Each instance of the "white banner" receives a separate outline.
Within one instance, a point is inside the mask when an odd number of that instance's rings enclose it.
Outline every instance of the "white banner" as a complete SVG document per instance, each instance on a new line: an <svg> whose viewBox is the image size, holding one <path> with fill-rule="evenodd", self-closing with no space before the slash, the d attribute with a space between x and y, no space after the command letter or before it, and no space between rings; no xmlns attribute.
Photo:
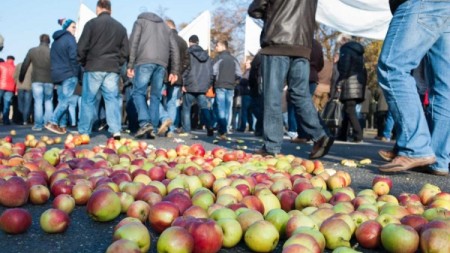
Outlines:
<svg viewBox="0 0 450 253"><path fill-rule="evenodd" d="M245 22L245 40L244 57L246 57L252 55L256 55L260 47L260 42L261 26L256 23L254 19L247 15Z"/></svg>
<svg viewBox="0 0 450 253"><path fill-rule="evenodd" d="M76 32L75 36L77 41L78 41L82 33L84 27L87 22L97 16L96 13L89 9L85 4L81 4L80 7L78 19Z"/></svg>
<svg viewBox="0 0 450 253"><path fill-rule="evenodd" d="M211 15L209 11L205 11L196 18L178 33L187 43L189 38L189 37L193 35L197 35L199 39L199 44L204 50L208 50L209 52L210 47L211 35L210 37L211 21Z"/></svg>

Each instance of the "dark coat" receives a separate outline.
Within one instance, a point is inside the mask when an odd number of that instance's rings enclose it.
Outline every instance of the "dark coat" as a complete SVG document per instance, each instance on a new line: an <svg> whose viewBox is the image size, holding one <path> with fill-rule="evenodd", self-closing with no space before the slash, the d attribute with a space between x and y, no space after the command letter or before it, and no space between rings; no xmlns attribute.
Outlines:
<svg viewBox="0 0 450 253"><path fill-rule="evenodd" d="M236 58L231 55L229 51L223 51L215 58L213 67L213 71L215 78L215 82L214 87L217 88L231 89L234 90L236 85L241 77L242 76L241 69L239 63Z"/></svg>
<svg viewBox="0 0 450 253"><path fill-rule="evenodd" d="M85 71L90 72L96 71L105 72L113 72L119 74L122 66L127 60L129 56L129 44L127 32L124 26L110 16L108 12L103 12L95 18L87 22L84 28L78 43L78 59Z"/></svg>
<svg viewBox="0 0 450 253"><path fill-rule="evenodd" d="M284 0L254 0L250 5L248 9L248 14L254 18L263 20L264 24L260 38L261 50L261 54L274 55L295 56L310 59L315 23L315 16L318 0L292 0L288 1Z"/></svg>
<svg viewBox="0 0 450 253"><path fill-rule="evenodd" d="M186 91L192 93L206 93L212 83L213 77L213 72L211 60L209 56L207 51L203 50L199 45L194 45L189 47L188 51L190 56L190 64L183 74L183 81Z"/></svg>
<svg viewBox="0 0 450 253"><path fill-rule="evenodd" d="M51 73L50 68L50 49L48 43L43 42L37 47L33 48L29 50L22 65L19 76L19 81L23 83L28 67L32 64L33 66L33 70L31 74L31 79L32 83L35 82L52 83Z"/></svg>
<svg viewBox="0 0 450 253"><path fill-rule="evenodd" d="M318 41L314 39L313 41L311 54L310 63L310 71L309 82L311 82L318 83L319 77L318 78L318 73L322 70L324 66L323 49L321 45Z"/></svg>
<svg viewBox="0 0 450 253"><path fill-rule="evenodd" d="M69 32L65 30L59 30L54 33L53 36L54 41L51 48L50 52L51 66L51 76L55 84L61 83L65 80L72 77L78 77L80 70L80 66L77 60L77 44L73 35Z"/></svg>
<svg viewBox="0 0 450 253"><path fill-rule="evenodd" d="M176 85L183 85L183 80L182 75L187 68L189 67L190 61L190 57L188 49L188 46L186 42L182 37L178 35L178 32L174 29L172 29L172 33L174 38L175 38L178 48L179 54L179 66L180 70L178 75L177 73L178 78L176 83L173 84ZM170 61L169 64L167 68L168 69L167 73L172 73L175 71L172 71L172 65Z"/></svg>
<svg viewBox="0 0 450 253"><path fill-rule="evenodd" d="M339 78L337 83L337 87L341 89L340 100L344 101L349 100L355 100L359 103L364 102L365 94L365 88L367 80L367 72L364 65L364 49L362 45L357 42L352 41L343 45L340 50L340 57L337 66L339 73Z"/></svg>
<svg viewBox="0 0 450 253"><path fill-rule="evenodd" d="M248 79L249 84L250 88L250 92L252 97L256 97L262 94L262 84L261 65L262 57L260 53L257 53L251 63L251 66Z"/></svg>

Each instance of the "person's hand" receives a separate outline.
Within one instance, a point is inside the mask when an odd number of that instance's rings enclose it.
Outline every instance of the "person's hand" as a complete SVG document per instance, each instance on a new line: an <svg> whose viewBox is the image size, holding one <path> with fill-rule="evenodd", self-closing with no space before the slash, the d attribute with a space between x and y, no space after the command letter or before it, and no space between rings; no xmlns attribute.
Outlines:
<svg viewBox="0 0 450 253"><path fill-rule="evenodd" d="M186 89L185 86L182 86L182 92L185 93L186 93Z"/></svg>
<svg viewBox="0 0 450 253"><path fill-rule="evenodd" d="M178 76L174 74L170 74L168 78L169 81L172 85L177 82L178 78Z"/></svg>
<svg viewBox="0 0 450 253"><path fill-rule="evenodd" d="M130 78L134 78L135 73L134 70L135 69L128 69L127 72L127 76Z"/></svg>

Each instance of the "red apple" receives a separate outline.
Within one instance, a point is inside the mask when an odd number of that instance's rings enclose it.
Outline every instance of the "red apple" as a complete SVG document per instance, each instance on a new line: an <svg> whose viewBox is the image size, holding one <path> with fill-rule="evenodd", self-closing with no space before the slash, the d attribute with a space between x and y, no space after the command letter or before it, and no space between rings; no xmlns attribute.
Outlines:
<svg viewBox="0 0 450 253"><path fill-rule="evenodd" d="M163 201L166 201L171 202L176 205L179 209L179 213L182 214L183 214L185 210L192 206L192 201L189 196L187 196L183 193L176 192L172 191L167 195L164 197L163 196Z"/></svg>
<svg viewBox="0 0 450 253"><path fill-rule="evenodd" d="M401 224L407 225L412 227L419 233L424 225L428 223L428 220L423 217L423 216L415 214L409 214L411 215L407 215L400 219Z"/></svg>
<svg viewBox="0 0 450 253"><path fill-rule="evenodd" d="M371 220L369 220L364 222L356 229L355 234L357 240L360 245L365 248L369 249L373 249L378 247L381 243L381 236L382 226L377 221Z"/></svg>
<svg viewBox="0 0 450 253"><path fill-rule="evenodd" d="M161 234L158 240L156 248L158 252L175 252L173 253L180 252L193 252L194 246L194 238L186 229L182 227L175 226L167 229Z"/></svg>
<svg viewBox="0 0 450 253"><path fill-rule="evenodd" d="M433 229L428 229L421 234L420 239L420 247L422 252L450 252L450 230L446 229L432 228Z"/></svg>
<svg viewBox="0 0 450 253"><path fill-rule="evenodd" d="M9 207L16 207L24 205L28 201L29 193L29 189L25 181L21 178L16 176L12 176L7 180L3 183L0 184L0 204Z"/></svg>
<svg viewBox="0 0 450 253"><path fill-rule="evenodd" d="M117 194L114 191L106 189L102 189L100 190L96 190L91 196L87 204L87 211L89 216L94 220L103 222L106 221L110 221L116 218L120 214L121 210L121 201Z"/></svg>
<svg viewBox="0 0 450 253"><path fill-rule="evenodd" d="M70 195L66 194L60 194L54 199L52 204L53 208L55 208L63 211L69 214L72 212L75 207L75 201Z"/></svg>
<svg viewBox="0 0 450 253"><path fill-rule="evenodd" d="M194 252L214 253L219 251L221 249L223 240L223 233L221 228L214 220L208 219L196 219L187 225L187 229L192 236L194 240Z"/></svg>
<svg viewBox="0 0 450 253"><path fill-rule="evenodd" d="M3 212L0 216L0 229L10 234L19 234L24 232L31 226L32 222L32 217L30 213L26 210L21 208L11 208L13 209L8 209Z"/></svg>
<svg viewBox="0 0 450 253"><path fill-rule="evenodd" d="M190 146L189 152L191 155L203 157L205 154L205 150L202 144L198 143L195 143Z"/></svg>
<svg viewBox="0 0 450 253"><path fill-rule="evenodd" d="M46 203L50 197L50 193L49 189L45 186L41 185L32 185L29 191L29 198L31 203L34 204L38 205Z"/></svg>
<svg viewBox="0 0 450 253"><path fill-rule="evenodd" d="M179 208L174 203L167 201L161 201L151 206L148 218L150 226L158 233L163 232L166 228L170 227L172 223L180 214Z"/></svg>
<svg viewBox="0 0 450 253"><path fill-rule="evenodd" d="M70 223L70 219L68 215L68 214L61 210L52 208L47 210L43 213L42 214L40 218L40 225L42 229L43 230L48 233L60 233L65 231L68 227Z"/></svg>
<svg viewBox="0 0 450 253"><path fill-rule="evenodd" d="M142 222L144 222L147 220L150 210L150 206L148 203L141 200L136 200L130 205L127 211L127 216L129 217L133 217L138 219Z"/></svg>

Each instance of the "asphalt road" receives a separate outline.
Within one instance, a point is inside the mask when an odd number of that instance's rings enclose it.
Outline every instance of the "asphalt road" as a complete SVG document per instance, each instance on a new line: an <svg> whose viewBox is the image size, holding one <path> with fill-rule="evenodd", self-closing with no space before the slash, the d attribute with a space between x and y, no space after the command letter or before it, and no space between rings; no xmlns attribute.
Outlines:
<svg viewBox="0 0 450 253"><path fill-rule="evenodd" d="M66 253L84 252L88 253L99 252L105 252L106 248L111 244L113 228L124 216L123 215L111 222L104 223L96 222L89 218L84 207L78 207L70 214L71 223L67 231L61 234L47 234L40 229L39 220L40 214L52 206L50 201L46 205L36 206L29 204L23 207L32 212L33 222L31 227L26 233L19 235L10 235L0 232L0 253ZM378 149L390 149L394 143L385 143L373 139L373 131L366 131L364 142L357 144L340 142L336 142L327 156L321 159L326 168L348 171L352 177L351 187L357 192L363 189L371 187L372 178L380 174L376 167L384 163L377 155ZM192 135L185 137L176 136L175 138L157 138L153 140L148 140L149 144L159 148L167 148L176 147L180 142L189 145L195 143L202 143L207 150L219 145L231 149L241 146L247 146L246 152L252 152L261 146L261 139L246 133L238 133L229 135L231 141L221 141L213 145L214 137L207 137L203 131L194 131ZM425 183L431 183L440 187L443 191L450 192L449 177L440 177L417 172L408 171L401 173L390 175L393 182L392 194L397 195L403 192L417 193ZM38 138L43 135L56 136L45 130L41 132L31 132L31 126L0 126L0 137L8 135L13 128L18 133L13 138L15 142L24 140L25 135L31 133ZM283 154L292 154L306 159L313 143L296 145L285 140L282 151ZM339 162L343 159L361 160L368 157L372 160L372 164L361 168L350 168L341 166ZM104 144L107 138L106 132L92 134L90 144L84 147L90 148L99 144ZM242 244L232 249L224 249L220 252L248 252L246 246ZM151 252L156 252L157 235L151 231L152 235ZM274 252L281 252L281 245ZM236 140L243 140L245 143L237 143ZM4 207L0 206L0 212L5 211ZM132 137L124 134L125 139ZM360 250L364 252L370 252L365 249Z"/></svg>

